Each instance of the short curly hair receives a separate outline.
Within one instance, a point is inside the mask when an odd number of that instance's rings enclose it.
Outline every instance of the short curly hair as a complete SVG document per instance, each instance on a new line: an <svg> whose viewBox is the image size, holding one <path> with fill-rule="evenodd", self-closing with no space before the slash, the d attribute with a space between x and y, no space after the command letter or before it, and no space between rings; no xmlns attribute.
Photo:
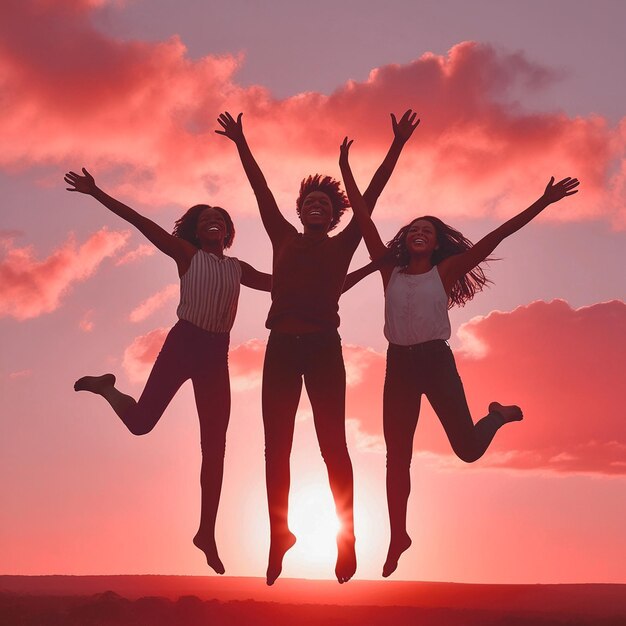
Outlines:
<svg viewBox="0 0 626 626"><path fill-rule="evenodd" d="M318 174L308 176L308 177L302 180L298 197L296 201L296 208L298 217L300 217L303 204L306 197L311 193L315 191L319 191L325 193L329 198L331 202L333 210L333 218L328 229L329 231L335 228L339 222L342 215L350 205L349 201L345 193L340 186L340 182L329 176L325 176Z"/></svg>
<svg viewBox="0 0 626 626"><path fill-rule="evenodd" d="M228 248L232 245L235 235L235 230L233 222L228 212L221 207L204 204L193 205L181 218L176 221L172 234L189 242L200 249L200 242L196 234L198 220L202 212L207 209L213 209L219 212L224 219L226 226L226 236L224 242L224 249Z"/></svg>
<svg viewBox="0 0 626 626"><path fill-rule="evenodd" d="M387 245L391 257L397 266L404 267L409 265L410 255L406 243L406 239L409 229L416 221L423 220L430 222L435 229L438 247L433 251L430 261L434 267L446 258L466 251L473 246L472 242L461 233L438 218L426 215L414 219L408 224L403 227ZM453 286L449 298L448 309L454 305L463 306L488 284L492 282L485 275L480 264L461 277ZM487 258L486 261L495 260L492 258Z"/></svg>

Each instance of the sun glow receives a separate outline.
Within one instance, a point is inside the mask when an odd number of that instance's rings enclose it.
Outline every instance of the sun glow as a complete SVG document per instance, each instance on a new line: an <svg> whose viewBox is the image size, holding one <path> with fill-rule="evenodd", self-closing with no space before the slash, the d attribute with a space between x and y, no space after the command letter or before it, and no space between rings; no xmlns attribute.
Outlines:
<svg viewBox="0 0 626 626"><path fill-rule="evenodd" d="M337 555L336 536L339 530L339 522L337 518L331 493L328 485L310 484L302 487L292 493L290 502L289 521L290 528L297 538L297 542L292 551L294 561L301 563L333 565Z"/></svg>

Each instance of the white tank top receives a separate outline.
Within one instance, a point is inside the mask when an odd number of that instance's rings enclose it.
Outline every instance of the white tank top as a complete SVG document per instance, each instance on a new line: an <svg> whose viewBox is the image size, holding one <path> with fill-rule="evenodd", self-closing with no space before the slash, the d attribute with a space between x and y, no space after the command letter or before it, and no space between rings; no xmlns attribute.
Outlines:
<svg viewBox="0 0 626 626"><path fill-rule="evenodd" d="M430 271L423 274L409 274L402 272L400 267L394 267L385 292L385 319L384 334L389 342L398 345L412 345L438 339L448 340L452 334L448 314L448 300L437 268L435 265Z"/></svg>
<svg viewBox="0 0 626 626"><path fill-rule="evenodd" d="M224 257L220 259L216 255L199 250L192 258L189 268L181 278L180 291L180 301L177 311L177 315L180 319L188 321L198 327L211 332L229 332L233 325L235 317L240 289L241 273L241 267L239 261L233 257Z"/></svg>

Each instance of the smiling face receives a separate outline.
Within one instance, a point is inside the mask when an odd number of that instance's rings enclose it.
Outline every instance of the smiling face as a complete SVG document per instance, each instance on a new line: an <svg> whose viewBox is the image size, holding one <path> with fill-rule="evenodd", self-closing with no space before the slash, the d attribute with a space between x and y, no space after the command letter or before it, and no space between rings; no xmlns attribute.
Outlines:
<svg viewBox="0 0 626 626"><path fill-rule="evenodd" d="M221 248L224 248L224 242L228 234L226 222L221 212L216 209L211 207L207 207L200 214L197 221L196 230L196 235L201 244L207 243L212 246L219 244Z"/></svg>
<svg viewBox="0 0 626 626"><path fill-rule="evenodd" d="M306 232L308 230L322 231L324 232L328 231L333 220L333 206L330 197L325 193L321 191L313 191L304 198L300 212L300 218Z"/></svg>
<svg viewBox="0 0 626 626"><path fill-rule="evenodd" d="M434 251L438 248L437 233L436 229L433 223L425 219L418 219L411 223L408 228L405 239L406 247L410 256L425 256L430 257Z"/></svg>

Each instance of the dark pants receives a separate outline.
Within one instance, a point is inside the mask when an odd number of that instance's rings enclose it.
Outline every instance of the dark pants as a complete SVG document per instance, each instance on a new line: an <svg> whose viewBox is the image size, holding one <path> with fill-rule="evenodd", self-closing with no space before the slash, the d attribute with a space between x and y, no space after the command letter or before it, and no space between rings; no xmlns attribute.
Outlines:
<svg viewBox="0 0 626 626"><path fill-rule="evenodd" d="M407 501L410 491L410 468L413 446L413 438L418 419L422 394L425 394L442 424L453 449L457 456L464 461L473 462L483 455L502 423L501 417L496 414L489 414L474 424L469 411L462 383L457 371L454 357L447 343L441 339L410 346L398 346L390 343L387 354L387 366L384 390L383 413L384 432L387 449L387 491L392 533L405 531Z"/></svg>
<svg viewBox="0 0 626 626"><path fill-rule="evenodd" d="M154 365L139 401L124 414L123 421L132 433L139 435L148 433L156 424L177 391L186 380L191 379L200 423L202 458L201 478L202 496L202 507L199 537L213 538L213 534L221 490L226 436L230 410L230 391L228 365L229 334L206 331L184 320L179 320L169 333Z"/></svg>
<svg viewBox="0 0 626 626"><path fill-rule="evenodd" d="M262 399L265 436L266 478L271 531L274 536L287 532L288 502L290 483L290 454L292 445L296 413L301 393L303 379L310 399L320 450L326 465L336 508L343 530L353 533L353 480L352 467L346 444L345 425L345 372L339 335L334 331L295 335L271 332L267 346L264 365Z"/></svg>

